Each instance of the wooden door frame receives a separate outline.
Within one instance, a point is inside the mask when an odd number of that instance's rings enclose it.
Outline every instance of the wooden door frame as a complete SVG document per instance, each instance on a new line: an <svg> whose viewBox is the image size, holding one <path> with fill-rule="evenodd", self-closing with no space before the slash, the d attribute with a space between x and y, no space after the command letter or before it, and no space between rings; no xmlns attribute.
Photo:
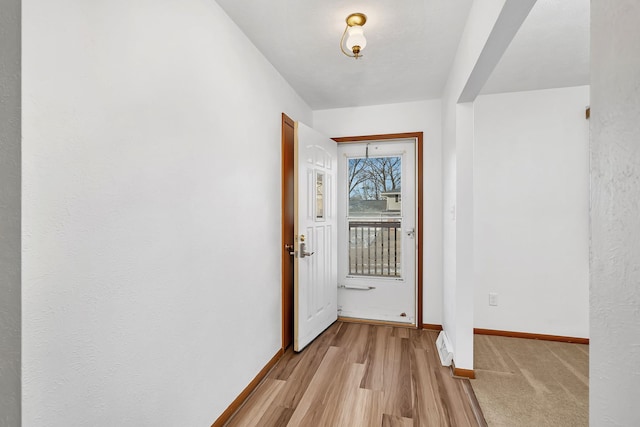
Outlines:
<svg viewBox="0 0 640 427"><path fill-rule="evenodd" d="M373 141L377 141L401 139L414 139L416 144L416 181L417 207L416 216L417 240L416 261L417 265L416 274L416 296L417 302L416 325L418 329L422 329L423 313L423 260L422 256L423 252L423 152L423 132L411 132L409 133L403 133L385 134L361 136L337 137L331 138L338 143L359 143Z"/></svg>
<svg viewBox="0 0 640 427"><path fill-rule="evenodd" d="M359 136L337 137L331 139L338 143L359 143L367 141L376 141L400 139L414 139L416 144L416 180L417 206L416 217L417 239L416 262L417 266L416 273L416 294L417 302L416 325L418 329L422 329L423 313L423 206L423 132L410 132L408 133L400 133ZM286 147L285 132L287 126L293 127L294 121L282 112L281 156L282 170L281 174L282 188L282 204L281 208L282 228L282 240L281 245L282 262L282 349L286 348L285 343L290 342L287 338L286 323L286 317L293 315L292 309L288 314L285 307L293 307L292 302L288 306L286 300L288 293L286 287L285 275L288 274L285 259L288 255L284 249L284 245L288 244L285 233L288 226L294 226L286 223L286 210L288 201L286 199L286 184L287 168L293 169L293 161L289 164L286 160L294 158L285 156Z"/></svg>
<svg viewBox="0 0 640 427"><path fill-rule="evenodd" d="M287 176L293 175L294 165L294 155L293 151L295 135L288 133L288 129L295 133L295 121L282 112L281 148L281 178L282 194L281 217L282 221L281 238L281 264L282 276L281 280L282 314L282 348L283 350L293 343L293 299L291 293L293 288L289 289L286 277L290 273L288 260L290 256L285 246L289 244L294 244L293 237L287 239L288 231L292 234L294 225L293 218L288 220L287 212L288 204L294 204L293 195L290 195L291 199L288 198L288 187ZM293 135L289 141L288 137L289 135ZM293 282L289 285L293 287Z"/></svg>

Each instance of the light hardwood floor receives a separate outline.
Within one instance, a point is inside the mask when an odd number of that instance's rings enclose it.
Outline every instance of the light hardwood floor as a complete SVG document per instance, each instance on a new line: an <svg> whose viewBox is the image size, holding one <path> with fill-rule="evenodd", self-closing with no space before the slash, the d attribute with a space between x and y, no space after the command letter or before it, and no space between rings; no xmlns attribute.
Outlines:
<svg viewBox="0 0 640 427"><path fill-rule="evenodd" d="M336 322L302 352L297 354L289 349L247 401L226 425L231 426L329 426L362 427L425 426L486 426L478 408L471 404L476 399L467 379L452 378L450 369L440 365L435 346L437 332L433 331L350 323Z"/></svg>

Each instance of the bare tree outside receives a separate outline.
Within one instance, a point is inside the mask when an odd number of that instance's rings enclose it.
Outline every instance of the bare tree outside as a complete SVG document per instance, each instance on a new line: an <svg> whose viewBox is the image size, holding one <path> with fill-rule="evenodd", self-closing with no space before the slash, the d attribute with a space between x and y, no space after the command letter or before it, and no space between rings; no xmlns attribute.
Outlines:
<svg viewBox="0 0 640 427"><path fill-rule="evenodd" d="M401 188L401 157L371 157L369 158L353 158L349 159L349 169L348 173L349 191L349 198L355 200L382 200L382 193L393 191Z"/></svg>

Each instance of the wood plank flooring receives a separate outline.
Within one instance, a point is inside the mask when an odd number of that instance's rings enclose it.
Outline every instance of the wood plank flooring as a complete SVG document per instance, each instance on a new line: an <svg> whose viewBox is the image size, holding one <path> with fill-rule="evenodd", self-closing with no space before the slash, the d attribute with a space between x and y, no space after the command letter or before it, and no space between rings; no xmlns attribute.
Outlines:
<svg viewBox="0 0 640 427"><path fill-rule="evenodd" d="M477 410L471 403L475 397L467 380L452 377L449 369L440 365L435 346L437 332L431 331L351 323L336 322L302 352L297 354L289 350L226 426L253 426L268 427L293 426L348 427L471 426L486 425L482 417L477 421Z"/></svg>

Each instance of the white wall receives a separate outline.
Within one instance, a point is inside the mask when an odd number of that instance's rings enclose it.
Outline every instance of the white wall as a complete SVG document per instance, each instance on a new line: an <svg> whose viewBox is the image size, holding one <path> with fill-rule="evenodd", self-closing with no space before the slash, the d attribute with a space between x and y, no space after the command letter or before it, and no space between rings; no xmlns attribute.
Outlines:
<svg viewBox="0 0 640 427"><path fill-rule="evenodd" d="M281 345L280 128L282 110L294 118L311 123L311 111L212 0L67 1L24 0L23 5L23 180L23 282L23 421L25 426L195 426L210 425L278 351Z"/></svg>
<svg viewBox="0 0 640 427"><path fill-rule="evenodd" d="M640 37L640 4L635 0L591 1L591 238L590 317L590 424L594 426L640 426L640 406L638 402L638 386L640 379L640 135L640 85L639 81L640 59L638 44Z"/></svg>
<svg viewBox="0 0 640 427"><path fill-rule="evenodd" d="M21 400L21 281L20 275L21 263L20 235L21 225L21 164L20 160L21 152L20 75L21 71L20 60L21 22L19 0L0 0L0 159L0 425L9 427L20 426Z"/></svg>
<svg viewBox="0 0 640 427"><path fill-rule="evenodd" d="M474 101L490 74L529 12L536 0L502 0L491 2L473 2L442 97L443 197L443 259L444 263L443 316L443 327L451 343L456 367L462 369L473 369L473 340L474 244L473 179L474 137Z"/></svg>
<svg viewBox="0 0 640 427"><path fill-rule="evenodd" d="M473 369L473 283L459 280L458 275L468 278L473 271L473 260L468 257L460 259L459 254L466 250L465 255L474 255L467 249L472 248L473 228L473 211L466 211L458 205L460 200L468 208L473 206L472 182L473 154L473 141L468 141L468 136L473 133L473 112L468 105L458 108L460 97L469 81L480 56L506 0L493 2L488 6L473 2L443 93L442 102L443 197L443 327L452 346L456 366L465 369ZM465 232L459 233L459 222L462 226ZM467 181L458 179L462 173ZM458 138L464 142L459 145Z"/></svg>
<svg viewBox="0 0 640 427"><path fill-rule="evenodd" d="M440 100L407 103L314 111L314 128L330 137L369 135L408 132L424 132L423 137L423 198L424 210L423 225L424 229L423 242L423 323L442 324L442 218L441 133Z"/></svg>
<svg viewBox="0 0 640 427"><path fill-rule="evenodd" d="M580 337L589 337L588 282L589 172L588 153L589 123L585 118L585 109L589 102L589 87L584 86L567 88L480 96L475 103L474 189L475 327L524 332ZM498 306L489 306L488 292L498 292Z"/></svg>

